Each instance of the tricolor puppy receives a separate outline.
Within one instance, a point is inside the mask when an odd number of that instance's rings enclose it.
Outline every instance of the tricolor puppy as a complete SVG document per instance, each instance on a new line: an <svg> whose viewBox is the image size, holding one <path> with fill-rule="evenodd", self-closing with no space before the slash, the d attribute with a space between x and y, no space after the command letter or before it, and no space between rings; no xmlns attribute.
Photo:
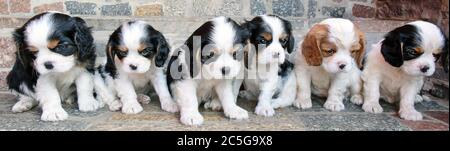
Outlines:
<svg viewBox="0 0 450 151"><path fill-rule="evenodd" d="M350 20L333 18L327 19L313 26L305 37L297 54L295 70L297 78L297 84L299 87L297 94L297 99L294 104L295 106L303 109L312 107L311 98L311 93L320 97L327 97L324 107L332 111L340 111L344 109L343 100L350 94L351 96L350 101L356 104L363 104L361 94L362 82L360 78L361 71L360 70L365 49L365 44L364 35Z"/></svg>
<svg viewBox="0 0 450 151"><path fill-rule="evenodd" d="M364 103L363 108L366 112L381 113L383 110L379 103L380 97L391 103L399 101L400 105L399 114L401 118L408 120L421 120L423 115L414 109L414 103L423 99L420 95L418 95L424 83L424 77L433 75L435 68L435 63L439 58L440 54L448 55L448 42L442 32L436 25L422 21L415 21L395 29L386 34L383 40L373 46L372 50L368 53L367 60L362 76L364 83Z"/></svg>
<svg viewBox="0 0 450 151"><path fill-rule="evenodd" d="M124 114L135 114L141 112L143 109L138 100L142 102L147 102L151 100L146 94L151 88L150 81L160 100L162 109L169 112L177 112L178 108L175 102L172 101L167 85L164 65L170 52L169 46L165 38L161 33L145 22L141 21L132 21L123 24L113 32L106 47L107 61L103 69L99 68L98 72L95 77L96 86L96 90L103 101L108 104L111 110L117 110L121 109ZM121 102L116 101L117 96Z"/></svg>
<svg viewBox="0 0 450 151"><path fill-rule="evenodd" d="M12 112L23 112L29 110L38 104L42 107L42 111L41 119L45 121L55 121L67 119L68 115L61 105L61 101L72 102L76 97L78 100L78 106L81 111L92 111L102 106L93 96L94 91L93 78L95 58L95 47L90 29L82 19L55 12L47 12L35 16L28 21L21 27L14 31L13 36L17 48L16 57L16 61L12 70L7 77L7 81L9 88L19 93L19 101L12 108Z"/></svg>
<svg viewBox="0 0 450 151"><path fill-rule="evenodd" d="M213 103L215 107L222 108L227 117L235 119L244 119L249 117L247 111L236 105L237 96L242 79L240 81L237 78L242 69L243 47L248 36L248 32L234 21L225 17L217 17L205 23L192 34L185 43L186 44L175 51L169 62L168 77L168 84L170 87L172 95L180 107L180 119L183 124L190 125L201 125L204 119L198 110L199 103L207 101L209 104Z"/></svg>
<svg viewBox="0 0 450 151"><path fill-rule="evenodd" d="M275 113L274 109L291 105L295 99L296 85L295 75L293 71L294 65L288 59L289 55L294 49L294 44L295 40L291 30L291 24L287 21L277 16L269 15L262 15L264 16L259 16L245 23L245 27L252 33L249 41L249 47L246 47L245 63L246 67L246 74L244 82L244 87L245 91L241 91L240 96L251 100L258 99L258 103L255 110L255 114L266 116L273 116Z"/></svg>

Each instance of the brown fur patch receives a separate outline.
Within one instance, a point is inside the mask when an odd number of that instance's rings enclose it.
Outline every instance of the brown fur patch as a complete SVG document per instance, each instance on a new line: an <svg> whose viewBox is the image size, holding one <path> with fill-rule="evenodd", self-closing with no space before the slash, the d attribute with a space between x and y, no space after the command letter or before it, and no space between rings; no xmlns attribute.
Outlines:
<svg viewBox="0 0 450 151"><path fill-rule="evenodd" d="M30 46L28 47L29 51L33 52L37 52L39 49L33 46Z"/></svg>
<svg viewBox="0 0 450 151"><path fill-rule="evenodd" d="M301 46L302 52L304 56L307 63L312 66L318 66L322 64L322 56L321 51L319 47L322 41L328 37L329 35L329 28L327 25L319 24L315 24L310 30L305 37L305 38Z"/></svg>
<svg viewBox="0 0 450 151"><path fill-rule="evenodd" d="M362 61L364 57L365 49L365 36L363 32L361 31L359 27L355 25L355 30L358 36L359 40L358 44L354 45L355 47L355 49L352 49L352 56L355 60L358 66L359 67L361 68L363 66ZM359 49L358 47L359 45Z"/></svg>
<svg viewBox="0 0 450 151"><path fill-rule="evenodd" d="M262 33L263 38L267 41L271 41L272 39L273 38L271 33L264 32L266 33Z"/></svg>
<svg viewBox="0 0 450 151"><path fill-rule="evenodd" d="M326 37L319 40L319 41L321 52L323 57L329 57L333 55L337 52L337 48L336 44L328 41Z"/></svg>
<svg viewBox="0 0 450 151"><path fill-rule="evenodd" d="M423 48L419 47L415 47L414 50L416 54L420 54L424 53L424 52Z"/></svg>
<svg viewBox="0 0 450 151"><path fill-rule="evenodd" d="M119 46L116 48L120 51L122 51L127 52L128 50L128 48L124 46Z"/></svg>
<svg viewBox="0 0 450 151"><path fill-rule="evenodd" d="M138 52L141 52L148 47L146 44L142 44L141 42L139 49L138 47Z"/></svg>
<svg viewBox="0 0 450 151"><path fill-rule="evenodd" d="M47 45L47 47L50 49L54 49L57 45L58 47L58 45L60 41L56 39L52 40L50 40Z"/></svg>

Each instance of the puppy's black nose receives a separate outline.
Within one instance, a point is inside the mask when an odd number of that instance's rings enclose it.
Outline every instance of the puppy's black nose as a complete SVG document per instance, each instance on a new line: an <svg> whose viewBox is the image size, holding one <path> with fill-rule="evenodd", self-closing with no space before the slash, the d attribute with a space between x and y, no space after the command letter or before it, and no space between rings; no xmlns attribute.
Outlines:
<svg viewBox="0 0 450 151"><path fill-rule="evenodd" d="M44 65L46 69L50 69L49 70L54 68L53 64L50 62L45 62Z"/></svg>
<svg viewBox="0 0 450 151"><path fill-rule="evenodd" d="M421 72L425 73L429 70L429 66L425 66L420 69L421 71Z"/></svg>
<svg viewBox="0 0 450 151"><path fill-rule="evenodd" d="M339 65L340 70L341 69L344 69L346 65L344 64L343 64Z"/></svg>
<svg viewBox="0 0 450 151"><path fill-rule="evenodd" d="M136 70L137 68L137 66L135 65L131 65L133 64L129 65L129 66L132 70Z"/></svg>
<svg viewBox="0 0 450 151"><path fill-rule="evenodd" d="M221 70L222 74L225 75L229 74L230 72L230 67L223 67Z"/></svg>

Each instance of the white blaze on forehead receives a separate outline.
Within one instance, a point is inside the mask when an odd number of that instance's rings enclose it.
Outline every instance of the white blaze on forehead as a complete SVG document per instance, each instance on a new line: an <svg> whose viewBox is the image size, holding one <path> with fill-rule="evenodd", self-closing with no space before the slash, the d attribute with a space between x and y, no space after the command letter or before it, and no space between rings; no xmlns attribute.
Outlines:
<svg viewBox="0 0 450 151"><path fill-rule="evenodd" d="M125 23L123 24L122 29L122 44L128 48L128 50L133 51L137 51L140 46L140 40L144 37L146 33L146 29L147 23L142 21L137 21L131 24L127 23Z"/></svg>
<svg viewBox="0 0 450 151"><path fill-rule="evenodd" d="M213 25L214 25L211 36L209 37L215 44L217 48L228 50L232 50L230 49L234 47L233 46L235 40L236 32L233 26L230 22L228 22L226 17L218 17L213 19Z"/></svg>
<svg viewBox="0 0 450 151"><path fill-rule="evenodd" d="M38 48L47 48L48 40L48 38L53 31L52 28L53 28L52 17L53 13L49 13L40 17L40 18L30 22L26 28L24 35L25 34L26 35L26 39L25 39L28 44Z"/></svg>
<svg viewBox="0 0 450 151"><path fill-rule="evenodd" d="M323 21L319 24L325 24L329 26L330 37L336 39L334 40L338 40L336 44L340 47L344 47L346 49L350 49L352 45L356 42L358 42L359 39L355 31L355 27L354 25L350 20L338 18L331 18Z"/></svg>
<svg viewBox="0 0 450 151"><path fill-rule="evenodd" d="M264 22L268 24L272 31L272 39L279 39L282 33L283 35L285 28L284 27L280 19L276 17L264 15L261 15L263 16L259 16L264 20Z"/></svg>
<svg viewBox="0 0 450 151"><path fill-rule="evenodd" d="M445 38L443 36L439 28L435 25L431 23L423 21L417 21L413 22L407 24L412 25L413 25L417 27L419 29L418 33L419 32L422 42L422 44L424 51L428 52L439 53L438 51L440 51L444 45Z"/></svg>

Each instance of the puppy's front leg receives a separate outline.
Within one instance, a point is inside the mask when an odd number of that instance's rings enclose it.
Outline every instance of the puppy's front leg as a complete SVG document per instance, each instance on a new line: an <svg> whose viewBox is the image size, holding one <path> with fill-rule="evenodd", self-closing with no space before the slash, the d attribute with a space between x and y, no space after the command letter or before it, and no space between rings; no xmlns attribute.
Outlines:
<svg viewBox="0 0 450 151"><path fill-rule="evenodd" d="M333 79L329 89L328 92L328 96L326 101L324 105L325 108L330 110L333 111L340 111L345 109L345 107L343 103L343 99L345 98L345 94L347 89L347 84L346 84L348 81L341 78L345 78L338 75L338 76Z"/></svg>
<svg viewBox="0 0 450 151"><path fill-rule="evenodd" d="M232 80L222 80L222 81L218 83L215 87L216 93L218 97L222 104L225 115L230 118L235 119L247 119L248 115L247 111L238 106L237 106L236 102L237 96L234 91L233 93L233 87Z"/></svg>
<svg viewBox="0 0 450 151"><path fill-rule="evenodd" d="M186 80L175 82L171 87L173 91L175 98L179 106L180 112L180 116L181 114L180 120L183 124L188 125L201 125L203 122L203 118L201 114L199 113L198 108L199 103L197 97L197 92L195 84L191 79L186 79Z"/></svg>
<svg viewBox="0 0 450 151"><path fill-rule="evenodd" d="M297 92L296 101L292 104L298 108L305 109L311 108L312 107L311 92L311 83L312 85L311 79L311 75L304 71L308 71L305 69L299 68L301 69L296 69L295 73L296 77L297 87L298 85Z"/></svg>
<svg viewBox="0 0 450 151"><path fill-rule="evenodd" d="M161 105L161 108L165 111L169 112L174 113L179 111L177 104L173 101L171 96L169 92L169 89L167 85L166 76L163 71L162 69L156 69L156 70L153 76L151 76L151 81L156 92L158 94Z"/></svg>
<svg viewBox="0 0 450 151"><path fill-rule="evenodd" d="M364 103L362 107L365 112L378 113L384 112L383 111L383 109L379 103L380 93L379 88L380 90L380 82L374 77L367 77L367 79L363 79L364 81L364 86L363 90L364 94Z"/></svg>
<svg viewBox="0 0 450 151"><path fill-rule="evenodd" d="M265 81L261 82L260 86L261 90L258 100L258 103L255 109L255 113L258 115L260 115L268 117L273 116L275 113L274 109L271 105L272 98L274 94L274 92L276 88L277 79L268 79Z"/></svg>
<svg viewBox="0 0 450 151"><path fill-rule="evenodd" d="M37 80L36 87L36 95L37 99L42 107L43 112L41 116L41 120L46 121L57 121L64 120L68 118L68 115L66 111L62 108L61 103L61 99L58 90L57 90L55 81L53 77L49 75L43 75Z"/></svg>
<svg viewBox="0 0 450 151"><path fill-rule="evenodd" d="M136 114L143 111L142 107L139 103L137 99L137 95L134 87L132 83L128 78L128 77L123 75L115 79L115 86L117 93L118 97L119 97L122 103L122 112L126 114Z"/></svg>
<svg viewBox="0 0 450 151"><path fill-rule="evenodd" d="M363 98L361 94L362 88L362 82L359 70L358 72L352 74L350 84L350 90L351 96L350 101L355 104L359 105L363 104Z"/></svg>
<svg viewBox="0 0 450 151"><path fill-rule="evenodd" d="M101 101L97 101L94 97L93 95L94 91L94 82L93 77L90 73L86 72L82 72L79 76L75 81L76 85L78 100L77 99L79 110L83 112L94 111L103 106L103 104Z"/></svg>
<svg viewBox="0 0 450 151"><path fill-rule="evenodd" d="M399 114L401 118L408 120L416 121L418 120L422 120L423 117L421 113L417 111L414 107L414 103L417 92L417 85L416 85L413 83L409 84L407 84L401 88L400 92L401 98L400 103L400 107Z"/></svg>

